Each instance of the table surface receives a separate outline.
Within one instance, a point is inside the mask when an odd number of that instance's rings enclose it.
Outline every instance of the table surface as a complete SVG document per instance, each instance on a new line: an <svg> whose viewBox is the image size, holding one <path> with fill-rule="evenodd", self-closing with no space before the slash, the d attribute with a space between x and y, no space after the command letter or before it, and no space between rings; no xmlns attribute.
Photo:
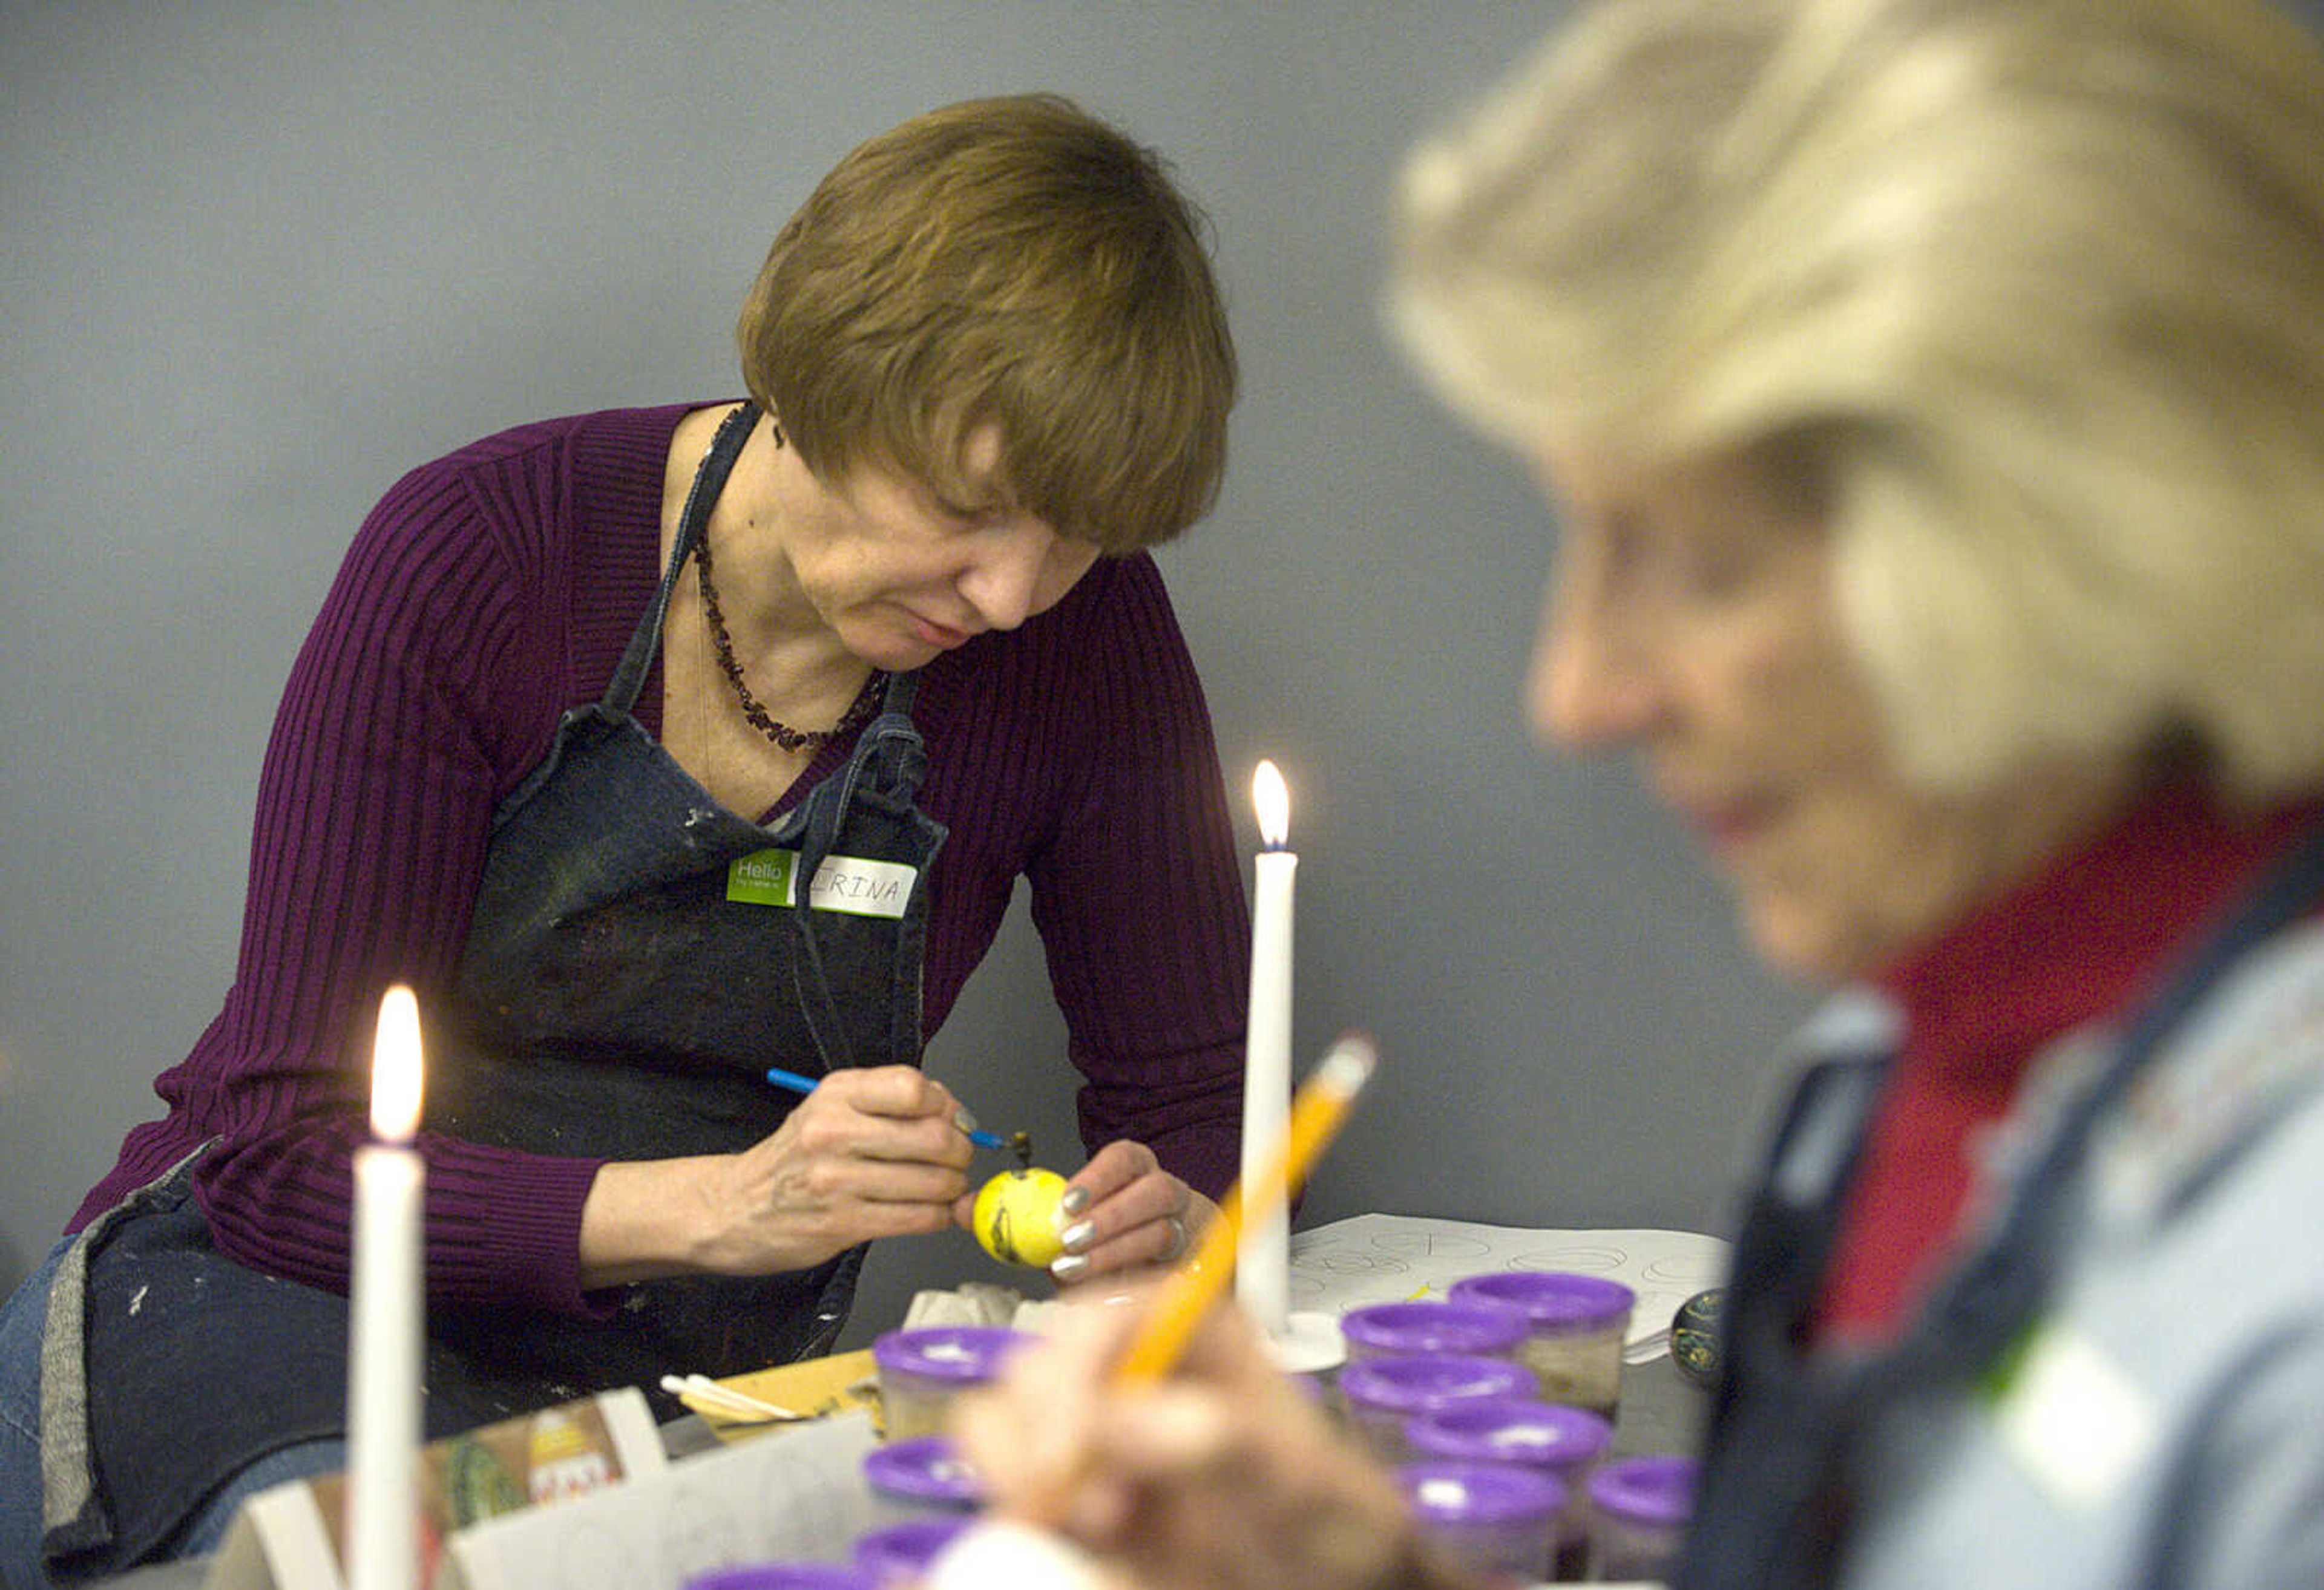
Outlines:
<svg viewBox="0 0 2324 1590"><path fill-rule="evenodd" d="M1696 1450L1708 1403L1702 1390L1684 1378L1666 1354L1645 1364L1625 1366L1611 1451L1619 1457ZM148 1567L102 1583L106 1590L199 1590L208 1571L207 1559L196 1559ZM718 1439L700 1417L688 1414L661 1427L665 1448L675 1459L717 1447Z"/></svg>

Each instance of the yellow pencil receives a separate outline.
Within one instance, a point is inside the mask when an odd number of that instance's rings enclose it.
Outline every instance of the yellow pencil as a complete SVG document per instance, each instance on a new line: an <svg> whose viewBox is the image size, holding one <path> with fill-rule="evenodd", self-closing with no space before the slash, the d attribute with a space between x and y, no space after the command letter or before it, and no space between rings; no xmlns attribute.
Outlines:
<svg viewBox="0 0 2324 1590"><path fill-rule="evenodd" d="M1335 1043L1296 1093L1276 1163L1250 1188L1231 1188L1198 1247L1173 1275L1114 1370L1117 1383L1157 1380L1176 1365L1194 1330L1230 1280L1244 1218L1265 1218L1286 1201L1345 1121L1354 1100L1374 1071L1378 1057L1370 1040L1350 1034Z"/></svg>

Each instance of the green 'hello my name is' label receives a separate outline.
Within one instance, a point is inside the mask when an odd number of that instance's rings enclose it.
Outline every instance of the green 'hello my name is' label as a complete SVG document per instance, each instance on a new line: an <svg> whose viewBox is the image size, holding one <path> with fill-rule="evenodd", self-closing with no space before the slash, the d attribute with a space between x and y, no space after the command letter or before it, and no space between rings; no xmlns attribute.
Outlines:
<svg viewBox="0 0 2324 1590"><path fill-rule="evenodd" d="M899 920L909 902L918 870L908 865L834 854L820 865L808 888L812 908ZM742 857L730 862L725 896L730 903L777 906L794 905L798 852L772 847Z"/></svg>

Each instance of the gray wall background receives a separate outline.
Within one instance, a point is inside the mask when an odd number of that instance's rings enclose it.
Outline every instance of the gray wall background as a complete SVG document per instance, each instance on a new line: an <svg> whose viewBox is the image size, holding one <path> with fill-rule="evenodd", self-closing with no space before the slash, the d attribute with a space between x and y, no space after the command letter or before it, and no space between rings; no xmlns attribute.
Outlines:
<svg viewBox="0 0 2324 1590"><path fill-rule="evenodd" d="M1551 9L1526 3L965 4L161 5L13 0L0 10L0 246L6 345L0 388L0 1271L35 1259L215 1010L233 973L251 806L273 702L355 522L405 468L510 423L594 407L736 394L732 315L777 225L852 143L938 102L1037 87L1066 92L1162 148L1213 218L1246 372L1230 486L1214 517L1162 558L1213 701L1225 773L1244 827L1251 764L1272 755L1289 776L1301 867L1296 1034L1303 1065L1348 1025L1375 1032L1388 1062L1373 1095L1313 1185L1303 1224L1375 1209L1525 1225L1716 1227L1800 995L1766 981L1736 942L1722 896L1619 767L1564 762L1526 742L1520 680L1554 528L1517 466L1437 411L1398 363L1377 314L1388 182L1398 155L1536 37ZM1047 1163L1079 1165L1059 1020L1021 907L928 1058L991 1126L1031 1127ZM872 1265L853 1337L892 1321L914 1287L1004 1276L955 1233L886 1247Z"/></svg>

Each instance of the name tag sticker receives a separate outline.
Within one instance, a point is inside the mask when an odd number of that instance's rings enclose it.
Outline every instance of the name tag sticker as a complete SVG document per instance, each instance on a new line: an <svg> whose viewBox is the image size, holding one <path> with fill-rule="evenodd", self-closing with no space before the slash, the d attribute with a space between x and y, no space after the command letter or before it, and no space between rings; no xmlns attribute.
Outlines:
<svg viewBox="0 0 2324 1590"><path fill-rule="evenodd" d="M2153 1401L2107 1353L2089 1339L2071 1331L2039 1327L2014 1357L2006 1382L1992 1387L1991 1413L1998 1440L2016 1463L2060 1505L2080 1510L2097 1508L2153 1449L2159 1432Z"/></svg>
<svg viewBox="0 0 2324 1590"><path fill-rule="evenodd" d="M812 908L889 919L901 919L917 880L917 869L908 865L834 854L820 864L808 889ZM733 903L788 907L795 903L796 852L770 847L730 862L725 897Z"/></svg>

